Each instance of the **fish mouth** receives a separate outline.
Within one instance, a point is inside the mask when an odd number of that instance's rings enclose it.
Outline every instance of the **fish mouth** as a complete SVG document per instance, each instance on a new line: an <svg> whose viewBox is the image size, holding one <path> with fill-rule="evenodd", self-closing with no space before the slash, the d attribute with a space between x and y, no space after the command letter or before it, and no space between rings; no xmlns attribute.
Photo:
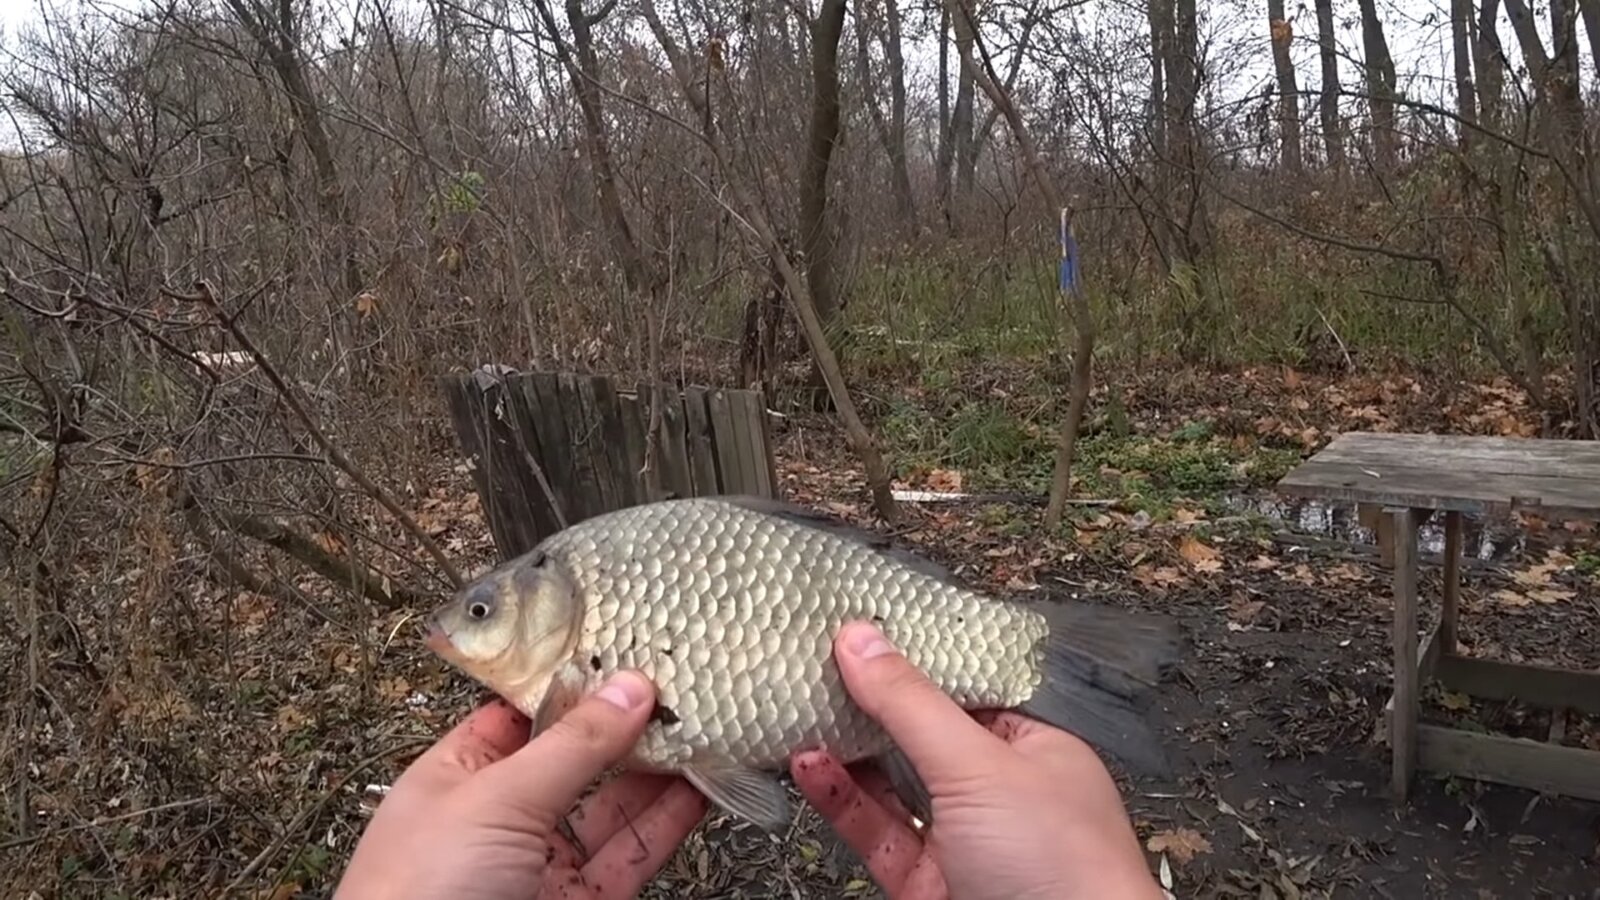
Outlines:
<svg viewBox="0 0 1600 900"><path fill-rule="evenodd" d="M436 618L430 618L426 624L423 644L432 652L446 658L450 658L453 654L454 648L450 633Z"/></svg>

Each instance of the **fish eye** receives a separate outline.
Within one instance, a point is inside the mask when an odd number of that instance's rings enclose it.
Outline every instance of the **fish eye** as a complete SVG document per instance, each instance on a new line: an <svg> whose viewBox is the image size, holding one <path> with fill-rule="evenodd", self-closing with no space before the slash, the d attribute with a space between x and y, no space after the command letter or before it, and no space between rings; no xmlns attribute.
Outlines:
<svg viewBox="0 0 1600 900"><path fill-rule="evenodd" d="M490 612L489 604L481 601L474 601L468 608L468 613L470 617L476 620L481 620L487 618Z"/></svg>

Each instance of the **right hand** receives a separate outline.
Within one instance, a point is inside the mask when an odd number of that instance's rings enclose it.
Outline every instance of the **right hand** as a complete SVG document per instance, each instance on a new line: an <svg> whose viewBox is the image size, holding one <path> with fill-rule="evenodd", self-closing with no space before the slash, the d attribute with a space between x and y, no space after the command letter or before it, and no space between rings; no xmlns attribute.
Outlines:
<svg viewBox="0 0 1600 900"><path fill-rule="evenodd" d="M1093 749L1079 738L1029 718L1006 712L975 717L961 708L906 659L871 624L848 623L835 638L835 657L852 698L885 728L919 773L932 797L933 823L920 834L881 773L870 767L854 775L823 749L795 754L790 766L798 789L860 857L887 896L896 900L1007 898L1148 898L1160 900L1165 896L1150 872L1113 779Z"/></svg>

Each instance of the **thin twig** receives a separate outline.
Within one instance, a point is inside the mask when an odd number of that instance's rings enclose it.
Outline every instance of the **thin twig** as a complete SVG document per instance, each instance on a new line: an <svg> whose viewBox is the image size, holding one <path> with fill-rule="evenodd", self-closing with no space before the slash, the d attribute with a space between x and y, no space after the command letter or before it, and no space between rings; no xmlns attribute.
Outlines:
<svg viewBox="0 0 1600 900"><path fill-rule="evenodd" d="M291 840L302 831L306 824L318 816L355 776L393 755L429 743L430 739L420 736L416 736L379 752L359 762L342 776L317 803L302 810L273 842L256 856L240 873L223 893L230 896L239 891L243 884L257 872Z"/></svg>
<svg viewBox="0 0 1600 900"><path fill-rule="evenodd" d="M264 354L258 349L235 319L223 310L210 285L204 280L196 283L197 294L187 295L166 291L175 299L201 303L208 309L224 329L237 340L275 387L284 401L332 463L345 473L372 498L376 500L397 518L405 529L420 542L454 587L460 588L465 581L440 547L399 504L388 492L374 482L341 451L316 424L294 391Z"/></svg>
<svg viewBox="0 0 1600 900"><path fill-rule="evenodd" d="M70 833L97 828L158 813L213 802L217 799L214 795L166 803L113 816L101 818L88 822L51 830L33 835L0 842L0 852L30 845Z"/></svg>

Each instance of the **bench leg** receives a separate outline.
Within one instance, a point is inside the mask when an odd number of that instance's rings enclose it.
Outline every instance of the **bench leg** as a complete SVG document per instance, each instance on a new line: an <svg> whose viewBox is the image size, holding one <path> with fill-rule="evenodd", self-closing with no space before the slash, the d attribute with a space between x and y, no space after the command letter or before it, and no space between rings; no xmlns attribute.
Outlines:
<svg viewBox="0 0 1600 900"><path fill-rule="evenodd" d="M1457 648L1457 628L1463 549L1463 529L1462 514L1458 511L1448 511L1445 515L1445 540L1443 554L1443 587L1441 616L1437 634L1439 653L1447 655L1454 654Z"/></svg>
<svg viewBox="0 0 1600 900"><path fill-rule="evenodd" d="M1390 732L1392 756L1392 789L1396 803L1404 803L1409 797L1417 756L1417 730L1419 703L1417 579L1417 531L1414 511L1409 509L1392 510L1394 542L1394 576L1395 610L1393 623L1394 673L1394 690Z"/></svg>

